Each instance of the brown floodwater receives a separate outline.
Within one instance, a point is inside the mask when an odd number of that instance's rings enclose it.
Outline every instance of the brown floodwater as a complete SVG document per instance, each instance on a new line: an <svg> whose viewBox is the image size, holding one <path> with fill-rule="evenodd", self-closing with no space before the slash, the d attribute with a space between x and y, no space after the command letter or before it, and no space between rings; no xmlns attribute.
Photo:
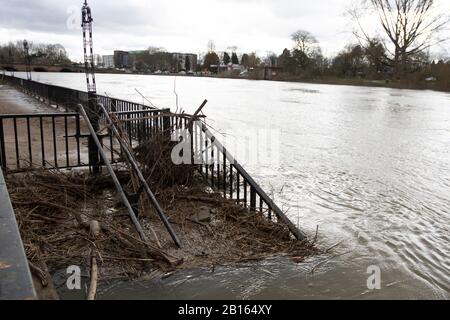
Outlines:
<svg viewBox="0 0 450 320"><path fill-rule="evenodd" d="M288 214L292 220L313 238L319 226L319 244L324 249L340 244L329 254L313 258L298 265L282 258L253 264L207 270L187 271L162 280L111 283L101 287L100 298L127 299L198 299L202 298L265 299L450 299L450 94L437 92L378 88L184 77L176 77L176 87L180 108L192 113L204 99L210 100L205 110L210 125L219 131L219 136L248 170ZM136 93L135 87L157 106L175 109L174 76L98 75L98 92L143 103L143 98ZM83 74L43 74L34 74L35 80L81 89L85 88ZM378 266L381 271L381 290L369 290L367 285L369 266ZM272 135L271 143L249 143L254 135L265 136ZM272 155L263 159L266 152Z"/></svg>

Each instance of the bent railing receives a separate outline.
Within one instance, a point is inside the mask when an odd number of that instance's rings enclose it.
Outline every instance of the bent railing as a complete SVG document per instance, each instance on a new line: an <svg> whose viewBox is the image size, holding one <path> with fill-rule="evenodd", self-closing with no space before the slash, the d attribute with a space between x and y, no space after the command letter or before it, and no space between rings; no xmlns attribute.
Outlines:
<svg viewBox="0 0 450 320"><path fill-rule="evenodd" d="M222 194L224 198L232 200L238 203L251 212L257 212L263 214L269 221L279 221L286 225L293 236L300 241L307 239L307 235L297 228L285 214L233 156L218 140L210 131L204 123L200 121L191 122L189 118L175 115L171 117L170 124L172 129L170 133L177 133L172 137L178 141L179 137L183 135L183 139L190 139L190 152L191 156L190 163L195 164L198 169L212 189Z"/></svg>
<svg viewBox="0 0 450 320"><path fill-rule="evenodd" d="M209 130L206 125L200 122L194 122L193 136L192 138L193 144L192 154L203 158L199 160L207 164L200 166L200 170L212 188L222 193L225 198L235 200L251 212L259 212L272 221L280 221L288 227L293 236L299 240L304 240L308 237L294 225L291 221L259 185L216 138Z"/></svg>

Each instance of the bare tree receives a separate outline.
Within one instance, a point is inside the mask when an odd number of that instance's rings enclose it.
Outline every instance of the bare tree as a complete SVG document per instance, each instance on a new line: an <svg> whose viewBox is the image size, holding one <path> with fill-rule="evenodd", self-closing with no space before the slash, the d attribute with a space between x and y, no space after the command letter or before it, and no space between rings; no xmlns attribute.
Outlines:
<svg viewBox="0 0 450 320"><path fill-rule="evenodd" d="M164 48L162 47L153 46L149 46L147 49L147 51L151 54L159 53L163 52L167 52L168 51Z"/></svg>
<svg viewBox="0 0 450 320"><path fill-rule="evenodd" d="M295 49L299 50L302 53L307 56L312 52L317 45L318 43L317 39L309 32L304 30L298 30L291 35L291 39L295 42Z"/></svg>
<svg viewBox="0 0 450 320"><path fill-rule="evenodd" d="M362 7L349 9L349 15L356 21L358 28L355 34L362 43L369 44L373 40L366 29L363 25L362 20L363 15L369 10L377 15L381 28L382 32L385 36L384 44L397 75L404 75L407 69L408 61L414 56L427 50L431 47L445 40L439 37L440 33L445 27L449 21L448 17L443 12L439 12L435 0L362 0Z"/></svg>

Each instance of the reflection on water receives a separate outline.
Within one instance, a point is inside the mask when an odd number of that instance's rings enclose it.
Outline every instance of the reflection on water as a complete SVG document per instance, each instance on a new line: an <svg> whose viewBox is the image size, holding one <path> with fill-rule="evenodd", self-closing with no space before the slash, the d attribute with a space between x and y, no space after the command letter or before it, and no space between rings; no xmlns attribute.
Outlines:
<svg viewBox="0 0 450 320"><path fill-rule="evenodd" d="M308 298L450 298L450 95L436 92L340 86L180 77L177 81L177 92L180 98L180 107L192 113L205 97L209 102L205 110L211 125L238 139L245 130L272 128L281 131L279 163L244 164L266 190L270 190L292 219L312 236L319 225L320 244L325 248L341 243L333 253L344 255L334 258L318 257L306 264L296 265L283 260L218 270L214 273L198 271L177 275L162 282L120 284L102 292L105 298L275 298L297 299ZM156 105L175 108L174 78L161 76L98 75L99 92L126 99L142 102L142 98L136 94L135 87ZM79 74L36 74L34 79L84 90L83 76ZM367 268L372 265L380 266L382 273L382 290L374 292L367 291Z"/></svg>

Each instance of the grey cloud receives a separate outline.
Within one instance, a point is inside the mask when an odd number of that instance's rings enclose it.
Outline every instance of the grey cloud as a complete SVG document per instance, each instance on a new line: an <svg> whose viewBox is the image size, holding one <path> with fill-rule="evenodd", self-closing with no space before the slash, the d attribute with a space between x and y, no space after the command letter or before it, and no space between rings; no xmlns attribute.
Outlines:
<svg viewBox="0 0 450 320"><path fill-rule="evenodd" d="M162 46L170 50L199 52L205 50L208 39L214 39L219 49L224 49L231 45L237 45L244 50L281 52L282 48L292 46L289 35L297 29L305 29L315 34L328 53L336 52L353 39L349 32L348 21L341 15L352 0L194 0L189 2L184 0L89 0L94 16L94 26L96 50L102 53L110 52L115 48L144 48L150 45ZM59 41L70 50L71 55L79 59L81 55L79 50L69 48L77 48L80 35L79 30L71 30L67 28L68 8L77 8L77 15L84 0L0 0L0 42L15 40L12 36L22 38L22 34L28 34L45 42ZM450 0L440 0L449 7Z"/></svg>
<svg viewBox="0 0 450 320"><path fill-rule="evenodd" d="M70 16L69 8L79 8L77 13L81 14L81 9L82 1L66 0L55 1L47 0L32 1L28 0L0 0L0 27L4 27L16 29L24 29L39 32L68 33L71 31L67 29L67 21ZM95 19L102 22L99 28L111 31L127 28L135 28L153 23L145 11L143 12L141 7L132 2L116 1L99 0L95 1L91 1L91 6L95 16Z"/></svg>

